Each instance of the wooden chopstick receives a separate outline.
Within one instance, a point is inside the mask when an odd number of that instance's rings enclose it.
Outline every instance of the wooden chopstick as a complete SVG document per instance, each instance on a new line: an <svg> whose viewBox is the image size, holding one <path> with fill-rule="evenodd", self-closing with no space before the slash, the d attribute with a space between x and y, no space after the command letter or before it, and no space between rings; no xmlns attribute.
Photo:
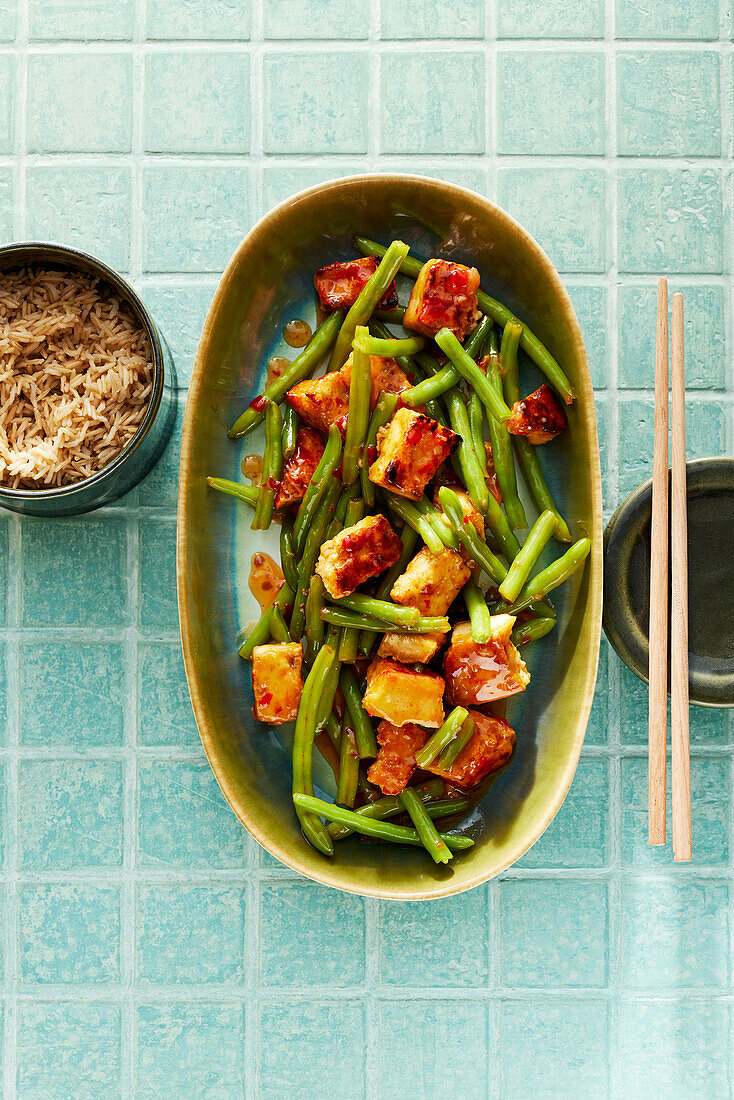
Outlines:
<svg viewBox="0 0 734 1100"><path fill-rule="evenodd" d="M687 516L685 405L684 322L683 296L678 292L673 295L672 380L671 547L671 714L673 854L675 861L689 861L692 856L689 732L688 587Z"/></svg>
<svg viewBox="0 0 734 1100"><path fill-rule="evenodd" d="M655 383L654 444L652 498L649 636L649 844L665 845L666 836L667 667L668 645L668 432L669 380L668 285L665 277L658 280Z"/></svg>

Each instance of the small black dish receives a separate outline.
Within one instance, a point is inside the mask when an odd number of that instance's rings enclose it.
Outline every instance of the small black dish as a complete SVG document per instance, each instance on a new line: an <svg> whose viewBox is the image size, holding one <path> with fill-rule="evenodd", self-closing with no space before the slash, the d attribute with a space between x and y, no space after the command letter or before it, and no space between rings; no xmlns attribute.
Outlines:
<svg viewBox="0 0 734 1100"><path fill-rule="evenodd" d="M101 261L81 251L61 245L36 242L25 242L0 247L0 273L30 264L39 264L94 276L111 286L120 296L148 336L153 354L153 391L142 422L134 436L115 459L90 477L67 486L44 489L17 489L0 485L0 506L28 515L48 517L76 515L87 512L107 504L128 492L151 470L163 452L171 434L176 414L175 396L176 384L175 368L169 348L139 296L120 275Z"/></svg>
<svg viewBox="0 0 734 1100"><path fill-rule="evenodd" d="M734 707L734 458L709 458L687 462L690 702L705 706ZM627 666L642 679L648 681L649 655L648 630L652 480L641 485L623 502L611 518L604 535L605 565L603 626L610 643Z"/></svg>

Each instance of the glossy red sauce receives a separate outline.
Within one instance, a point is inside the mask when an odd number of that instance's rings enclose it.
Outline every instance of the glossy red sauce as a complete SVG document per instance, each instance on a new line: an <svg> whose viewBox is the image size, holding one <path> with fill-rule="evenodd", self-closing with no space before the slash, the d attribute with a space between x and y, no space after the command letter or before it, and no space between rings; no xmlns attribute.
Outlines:
<svg viewBox="0 0 734 1100"><path fill-rule="evenodd" d="M262 552L257 552L252 555L250 572L248 582L251 591L263 611L267 610L273 603L284 582L283 572L280 567L269 554Z"/></svg>

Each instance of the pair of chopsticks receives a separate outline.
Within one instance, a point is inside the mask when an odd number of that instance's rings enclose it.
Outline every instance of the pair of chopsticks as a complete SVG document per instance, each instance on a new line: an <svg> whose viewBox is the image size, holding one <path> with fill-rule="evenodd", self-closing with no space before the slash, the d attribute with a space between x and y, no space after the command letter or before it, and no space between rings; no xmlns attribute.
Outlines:
<svg viewBox="0 0 734 1100"><path fill-rule="evenodd" d="M673 294L672 328L672 399L671 412L672 446L670 518L670 562L671 578L670 647L673 852L675 861L690 861L692 854L689 734L688 595L684 330L683 294ZM668 491L668 287L666 278L658 279L655 385L655 416L652 503L649 638L649 840L654 846L666 843L667 666L668 654L668 551L669 526Z"/></svg>

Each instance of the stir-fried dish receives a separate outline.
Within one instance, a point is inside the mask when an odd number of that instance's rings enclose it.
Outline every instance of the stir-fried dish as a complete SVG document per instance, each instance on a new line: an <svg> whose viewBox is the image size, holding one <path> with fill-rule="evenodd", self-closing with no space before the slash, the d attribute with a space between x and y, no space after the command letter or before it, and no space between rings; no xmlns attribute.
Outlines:
<svg viewBox="0 0 734 1100"><path fill-rule="evenodd" d="M272 580L262 616L239 648L251 665L255 718L276 727L293 721L293 803L304 837L325 856L333 855L335 841L353 834L422 847L440 864L474 844L455 829L485 779L511 762L517 735L505 718L506 701L529 688L530 677L520 650L553 630L556 613L546 596L582 566L591 548L588 537L574 541L544 478L537 450L568 429L565 407L575 401L571 384L549 351L506 307L481 290L478 270L446 259L416 260L399 240L386 247L355 237L357 257L321 268L314 277L322 321L308 344L254 399L229 432L237 440L265 422L265 445L259 486L209 477L209 485L252 506L254 531L280 522L281 575ZM312 768L314 744L332 767L337 788L334 803L314 797ZM536 392L522 395L518 364L520 347L547 378ZM548 566L533 572L550 539L572 544ZM395 279L399 273L414 280L407 305L400 307ZM524 501L531 501L538 516L533 522ZM528 491L518 492L518 467ZM522 545L515 532L528 530Z"/></svg>

